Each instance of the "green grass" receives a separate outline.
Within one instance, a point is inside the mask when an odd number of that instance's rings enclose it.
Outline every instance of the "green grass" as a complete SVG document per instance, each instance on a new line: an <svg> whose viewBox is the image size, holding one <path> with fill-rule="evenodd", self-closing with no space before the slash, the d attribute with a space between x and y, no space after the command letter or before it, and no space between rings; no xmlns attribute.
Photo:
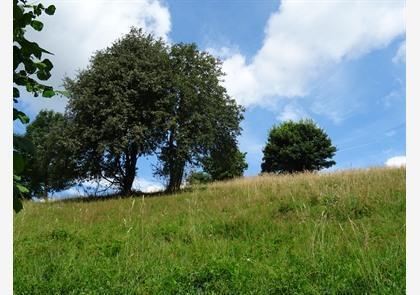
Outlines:
<svg viewBox="0 0 420 295"><path fill-rule="evenodd" d="M14 294L401 294L405 293L405 169L391 169L377 168L319 175L303 174L284 176L262 176L212 184L175 195L150 198L134 198L89 202L74 202L24 203L24 210L14 218Z"/></svg>

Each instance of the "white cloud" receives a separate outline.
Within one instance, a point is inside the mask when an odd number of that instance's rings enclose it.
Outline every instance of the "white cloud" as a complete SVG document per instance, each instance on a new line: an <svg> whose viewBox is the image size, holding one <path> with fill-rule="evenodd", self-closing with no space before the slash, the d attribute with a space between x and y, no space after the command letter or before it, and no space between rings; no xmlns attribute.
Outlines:
<svg viewBox="0 0 420 295"><path fill-rule="evenodd" d="M99 180L101 181L86 181L72 187L66 190L56 193L54 193L53 197L63 198L64 197L75 197L93 195L96 193L99 195L106 193L113 193L117 192L117 188L113 186L110 186L110 183L104 179ZM139 177L135 177L132 188L139 191L146 193L158 192L164 190L164 185L158 182L147 180Z"/></svg>
<svg viewBox="0 0 420 295"><path fill-rule="evenodd" d="M160 183L153 181L148 180L138 177L136 177L133 182L132 189L135 190L139 190L143 192L148 193L160 191L164 189L164 186ZM110 186L110 184L107 180L103 179L99 180L101 181L87 181L82 183L83 188L93 191L99 186L99 191L101 190L108 189L109 187L110 192L116 192L117 188L114 186Z"/></svg>
<svg viewBox="0 0 420 295"><path fill-rule="evenodd" d="M98 0L80 1L58 0L53 3L56 7L56 13L52 16L45 16L41 19L44 23L44 29L41 33L28 31L31 40L37 41L40 46L55 54L49 57L54 65L51 79L47 82L56 87L60 85L65 74L72 77L78 69L85 68L91 55L96 51L111 45L117 39L129 31L130 26L137 26L167 41L171 26L169 9L157 0L120 1L116 0ZM43 108L51 108L62 112L67 102L65 98L58 97L50 100L29 98L23 98L24 103L32 110L36 112Z"/></svg>
<svg viewBox="0 0 420 295"><path fill-rule="evenodd" d="M404 40L400 45L395 55L392 60L394 64L405 63L406 61L406 43Z"/></svg>
<svg viewBox="0 0 420 295"><path fill-rule="evenodd" d="M239 50L238 46L233 45L231 46L214 47L210 46L206 48L206 51L212 55L217 57L221 59L225 59L230 57L236 54L239 54L240 50Z"/></svg>
<svg viewBox="0 0 420 295"><path fill-rule="evenodd" d="M271 15L265 29L265 37L262 47L252 59L247 61L243 55L237 52L225 60L223 68L227 75L224 82L229 94L236 98L238 102L246 106L254 105L271 106L278 97L291 97L307 95L311 84L324 72L334 65L344 60L357 58L374 50L385 47L395 38L405 32L404 9L404 1L286 1L281 2L280 9Z"/></svg>
<svg viewBox="0 0 420 295"><path fill-rule="evenodd" d="M390 158L386 161L385 165L389 167L397 167L406 166L406 156L398 156Z"/></svg>
<svg viewBox="0 0 420 295"><path fill-rule="evenodd" d="M303 109L295 104L289 103L284 107L282 112L281 112L277 118L278 120L283 121L289 121L287 120L297 121L301 119L308 118L309 116Z"/></svg>
<svg viewBox="0 0 420 295"><path fill-rule="evenodd" d="M136 178L134 181L133 185L133 189L143 191L141 192L149 193L156 192L164 190L165 187L160 183L140 178Z"/></svg>

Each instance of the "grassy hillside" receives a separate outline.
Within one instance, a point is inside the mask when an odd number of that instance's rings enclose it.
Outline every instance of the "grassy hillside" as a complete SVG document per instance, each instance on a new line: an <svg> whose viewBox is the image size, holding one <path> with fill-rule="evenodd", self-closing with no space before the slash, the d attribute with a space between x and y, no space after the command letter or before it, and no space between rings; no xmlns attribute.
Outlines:
<svg viewBox="0 0 420 295"><path fill-rule="evenodd" d="M17 294L237 294L403 294L405 289L405 169L386 169L378 168L322 175L302 174L291 176L264 176L219 183L171 196L86 202L25 203L25 209L14 217L14 287Z"/></svg>

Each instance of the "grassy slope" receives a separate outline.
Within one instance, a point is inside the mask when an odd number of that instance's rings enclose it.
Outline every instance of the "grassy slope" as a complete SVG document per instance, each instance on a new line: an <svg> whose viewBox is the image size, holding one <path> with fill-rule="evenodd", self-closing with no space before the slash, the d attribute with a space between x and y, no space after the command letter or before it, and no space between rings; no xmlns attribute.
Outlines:
<svg viewBox="0 0 420 295"><path fill-rule="evenodd" d="M140 198L83 203L79 202L26 203L23 211L14 217L14 286L16 294L168 294L181 293L248 294L403 294L405 287L405 169L371 169L323 175L305 174L290 176L265 176L219 183L172 196L144 199Z"/></svg>

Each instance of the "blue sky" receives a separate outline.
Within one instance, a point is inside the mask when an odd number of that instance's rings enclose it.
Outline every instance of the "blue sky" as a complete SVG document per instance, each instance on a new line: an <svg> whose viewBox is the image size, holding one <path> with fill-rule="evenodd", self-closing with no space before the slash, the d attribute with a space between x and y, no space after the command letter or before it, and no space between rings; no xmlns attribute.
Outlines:
<svg viewBox="0 0 420 295"><path fill-rule="evenodd" d="M247 109L242 124L243 132L239 139L241 151L247 152L248 169L245 175L255 175L259 173L263 149L270 127L287 119L312 118L327 132L338 149L335 159L337 163L331 170L385 165L388 160L398 163L405 162L405 26L403 1L289 1L207 1L169 0L164 2L151 1L115 2L94 1L90 3L79 2L79 6L86 6L76 15L72 14L73 2L57 1L57 14L45 20L45 31L42 36L33 33L33 38L46 48L54 53L53 62L56 66L51 83L58 86L64 73L70 76L74 75L76 69L85 67L92 52L108 45L133 25L141 26L170 43L177 42L196 42L201 50L207 50L224 60L223 68L227 75L224 83L229 93ZM63 112L66 102L63 97L48 101L23 96L21 105L33 118L40 109L47 108ZM151 166L155 160L151 157L139 161L139 186L144 187L154 185ZM22 132L23 127L15 123L15 132ZM65 17L72 16L71 22Z"/></svg>

